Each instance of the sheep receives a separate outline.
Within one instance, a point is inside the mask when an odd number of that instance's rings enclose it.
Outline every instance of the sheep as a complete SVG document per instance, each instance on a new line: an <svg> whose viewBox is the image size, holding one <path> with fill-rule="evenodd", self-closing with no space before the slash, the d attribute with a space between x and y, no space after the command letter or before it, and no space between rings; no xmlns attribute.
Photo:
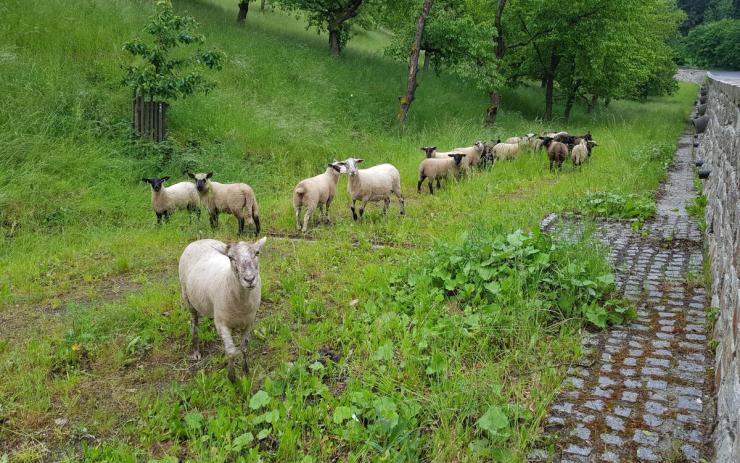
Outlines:
<svg viewBox="0 0 740 463"><path fill-rule="evenodd" d="M493 166L495 163L495 157L493 151L494 145L501 143L500 138L495 141L485 142L483 151L481 155L481 166L486 167L490 165Z"/></svg>
<svg viewBox="0 0 740 463"><path fill-rule="evenodd" d="M421 186L425 178L429 178L428 182L430 194L433 194L433 182L436 178L438 190L440 187L440 178L446 178L459 172L461 160L467 155L460 153L448 154L448 159L443 159L429 158L425 159L420 163L419 170L419 180L417 186L417 191L421 193Z"/></svg>
<svg viewBox="0 0 740 463"><path fill-rule="evenodd" d="M573 163L574 167L579 166L586 161L588 155L587 140L581 140L581 142L573 147L571 154L571 159Z"/></svg>
<svg viewBox="0 0 740 463"><path fill-rule="evenodd" d="M592 149L597 146L600 146L595 142L590 140L586 142L587 144L588 155L589 159L592 153Z"/></svg>
<svg viewBox="0 0 740 463"><path fill-rule="evenodd" d="M312 213L318 206L319 210L319 222L321 222L325 208L326 212L325 223L330 224L330 216L329 209L336 192L337 183L341 174L346 172L346 167L340 164L336 159L333 163L329 163L325 172L316 176L302 180L295 188L293 192L293 205L295 212L295 216L297 229L301 230L305 233L307 230L309 220ZM301 225L300 216L302 207L306 208L302 226Z"/></svg>
<svg viewBox="0 0 740 463"><path fill-rule="evenodd" d="M556 164L558 169L562 169L562 164L568 156L568 150L567 145L556 141L550 137L540 137L542 140L542 144L546 147L550 164L550 171L553 172L553 164Z"/></svg>
<svg viewBox="0 0 740 463"><path fill-rule="evenodd" d="M248 373L248 364L246 356L247 346L251 336L256 314L261 302L261 282L259 270L259 254L267 238L263 238L253 243L240 241L234 244L228 244L212 239L204 239L190 243L183 252L179 260L179 277L182 298L191 315L191 331L193 355L194 360L200 360L201 356L198 334L199 317L213 318L215 327L223 342L229 362L229 380L236 381L235 366L239 359L239 351L233 342L232 330L244 329L244 333L240 346L243 371Z"/></svg>
<svg viewBox="0 0 740 463"><path fill-rule="evenodd" d="M207 207L210 215L210 224L213 229L218 228L218 219L221 212L232 214L238 219L238 235L243 234L246 219L255 224L255 236L259 236L260 230L260 222L256 197L251 187L245 183L222 184L211 180L213 172L196 174L188 173L188 175L194 182L202 203Z"/></svg>
<svg viewBox="0 0 740 463"><path fill-rule="evenodd" d="M192 213L196 214L199 219L200 215L199 198L195 186L190 182L181 182L165 188L164 183L170 179L169 175L161 178L156 177L146 178L142 178L142 181L151 185L151 205L157 217L157 224L161 224L162 217L167 222L174 211L182 209L186 209L191 213L190 220L192 220Z"/></svg>
<svg viewBox="0 0 740 463"><path fill-rule="evenodd" d="M477 166L480 162L482 154L484 150L485 144L483 141L476 141L473 146L461 148L456 148L451 152L445 154L449 154L460 153L466 155L461 164L462 170L466 171L473 167Z"/></svg>
<svg viewBox="0 0 740 463"><path fill-rule="evenodd" d="M493 154L495 160L508 160L515 159L518 155L521 149L520 145L516 143L497 143L493 148Z"/></svg>
<svg viewBox="0 0 740 463"><path fill-rule="evenodd" d="M384 201L383 215L386 216L390 201L391 192L398 198L400 206L400 214L405 216L405 201L401 192L399 171L390 164L383 164L366 169L358 169L357 164L362 163L364 159L349 158L339 164L346 166L349 174L348 189L351 199L350 208L355 221L362 217L366 206L369 201ZM358 215L355 208L356 200L361 200L362 204Z"/></svg>

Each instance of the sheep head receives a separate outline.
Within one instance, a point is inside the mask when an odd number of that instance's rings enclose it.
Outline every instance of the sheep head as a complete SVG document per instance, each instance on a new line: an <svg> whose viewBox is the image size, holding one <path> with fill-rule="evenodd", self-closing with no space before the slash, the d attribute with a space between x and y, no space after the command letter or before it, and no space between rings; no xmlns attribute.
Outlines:
<svg viewBox="0 0 740 463"><path fill-rule="evenodd" d="M153 191L155 192L159 192L163 186L166 181L171 177L166 176L161 178L156 177L148 178L142 178L142 181L150 184Z"/></svg>
<svg viewBox="0 0 740 463"><path fill-rule="evenodd" d="M340 164L345 165L347 169L350 176L357 176L358 172L357 164L362 163L365 159L349 158L346 160L341 162Z"/></svg>
<svg viewBox="0 0 740 463"><path fill-rule="evenodd" d="M432 147L421 147L421 150L425 152L426 158L432 158L437 148L436 146Z"/></svg>
<svg viewBox="0 0 740 463"><path fill-rule="evenodd" d="M328 164L328 167L332 169L341 175L342 174L346 174L347 172L347 168L342 162L335 160L333 162Z"/></svg>
<svg viewBox="0 0 740 463"><path fill-rule="evenodd" d="M266 236L253 243L241 241L236 243L227 245L226 249L223 253L230 261L231 267L241 286L246 289L253 289L260 284L259 265L259 254L266 240Z"/></svg>
<svg viewBox="0 0 740 463"><path fill-rule="evenodd" d="M448 154L448 156L454 159L456 165L460 165L461 161L466 155L467 154L461 153L451 153L453 154Z"/></svg>
<svg viewBox="0 0 740 463"><path fill-rule="evenodd" d="M195 173L197 174L188 173L188 176L193 179L197 190L202 193L208 191L210 184L210 180L214 174L211 172L207 173Z"/></svg>

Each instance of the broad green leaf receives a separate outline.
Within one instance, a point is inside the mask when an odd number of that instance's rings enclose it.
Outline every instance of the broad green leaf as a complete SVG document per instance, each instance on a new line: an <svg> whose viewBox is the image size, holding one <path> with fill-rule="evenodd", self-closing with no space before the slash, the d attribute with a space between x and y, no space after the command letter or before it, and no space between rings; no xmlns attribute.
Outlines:
<svg viewBox="0 0 740 463"><path fill-rule="evenodd" d="M333 423L340 424L349 419L351 419L352 415L352 411L350 407L346 406L340 406L335 409L333 416Z"/></svg>
<svg viewBox="0 0 740 463"><path fill-rule="evenodd" d="M476 423L481 429L493 435L497 434L502 430L508 428L508 418L501 408L497 406L490 406L484 415Z"/></svg>
<svg viewBox="0 0 740 463"><path fill-rule="evenodd" d="M263 391L264 390L260 390L252 396L249 402L249 407L253 410L257 410L269 404L271 400L267 392Z"/></svg>

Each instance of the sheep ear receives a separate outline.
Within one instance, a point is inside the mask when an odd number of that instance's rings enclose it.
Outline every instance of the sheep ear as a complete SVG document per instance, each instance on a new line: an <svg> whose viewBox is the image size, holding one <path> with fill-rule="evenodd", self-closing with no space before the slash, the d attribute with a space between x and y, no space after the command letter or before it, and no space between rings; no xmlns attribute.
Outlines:
<svg viewBox="0 0 740 463"><path fill-rule="evenodd" d="M255 250L255 255L259 255L260 252L266 241L266 236L252 244L253 249Z"/></svg>
<svg viewBox="0 0 740 463"><path fill-rule="evenodd" d="M195 179L195 175L193 173L189 172L187 172L188 177L192 179Z"/></svg>
<svg viewBox="0 0 740 463"><path fill-rule="evenodd" d="M363 162L365 160L363 159L355 159L355 163L357 163L358 164Z"/></svg>
<svg viewBox="0 0 740 463"><path fill-rule="evenodd" d="M208 174L207 172L206 178L209 179L213 176L213 172L209 172Z"/></svg>
<svg viewBox="0 0 740 463"><path fill-rule="evenodd" d="M165 176L161 178L162 182L165 182L169 180L170 178L169 176Z"/></svg>
<svg viewBox="0 0 740 463"><path fill-rule="evenodd" d="M142 178L142 181L146 183L151 183L151 179L149 178Z"/></svg>

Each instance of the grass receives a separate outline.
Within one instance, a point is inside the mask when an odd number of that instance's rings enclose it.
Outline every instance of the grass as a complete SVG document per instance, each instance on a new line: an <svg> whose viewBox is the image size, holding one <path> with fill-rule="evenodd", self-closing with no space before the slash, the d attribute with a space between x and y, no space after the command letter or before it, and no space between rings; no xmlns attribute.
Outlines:
<svg viewBox="0 0 740 463"><path fill-rule="evenodd" d="M507 234L516 229L533 230L546 212L573 209L589 191L645 196L653 193L665 172L664 152L674 146L695 95L695 86L682 84L676 95L639 103L618 100L590 115L576 107L569 123L539 121L542 97L539 87L506 90L496 127L482 125L486 97L450 76L423 75L406 128L393 125L398 95L404 86L405 66L382 57L383 32L364 32L351 41L342 59L329 58L325 37L306 31L301 20L273 12L251 12L245 28L235 26L233 1L181 1L176 7L197 17L209 42L230 56L213 93L172 104L170 142L162 146L133 142L128 138L130 98L118 84L126 57L120 45L140 32L152 5L141 0L24 2L11 0L0 6L0 76L6 84L0 100L0 254L0 453L13 461L65 460L136 461L147 459L222 460L327 461L331 459L466 461L487 458L522 460L540 438L541 421L568 364L577 356L583 317L537 318L535 306L523 306L509 324L517 329L497 341L468 328L467 333L483 347L476 350L448 333L430 357L443 373L412 356L417 325L425 319L375 303L395 295L384 292L393 276L423 266L428 252ZM222 349L209 322L200 327L206 358L195 366L188 358L188 317L180 305L175 262L186 243L199 238L235 239L236 221L223 216L221 229L212 234L205 220L191 225L183 213L161 228L156 226L143 176L167 175L184 180L184 170L213 170L220 181L247 181L256 191L266 232L294 234L290 192L299 179L320 172L328 160L362 156L368 166L390 161L400 169L409 215L399 220L395 201L385 221L377 206L369 206L364 223L352 223L343 178L333 209L334 225L311 228L308 241L269 240L262 258L264 300L250 353L252 374L235 386L224 378ZM414 192L421 146L451 147L544 129L590 130L599 143L590 162L577 171L567 166L561 174L549 174L544 154L526 155L455 183L433 196ZM436 319L450 330L473 314L476 304L445 299L446 317L435 308ZM577 261L601 262L600 251L588 245ZM444 362L439 354L464 356Z"/></svg>

